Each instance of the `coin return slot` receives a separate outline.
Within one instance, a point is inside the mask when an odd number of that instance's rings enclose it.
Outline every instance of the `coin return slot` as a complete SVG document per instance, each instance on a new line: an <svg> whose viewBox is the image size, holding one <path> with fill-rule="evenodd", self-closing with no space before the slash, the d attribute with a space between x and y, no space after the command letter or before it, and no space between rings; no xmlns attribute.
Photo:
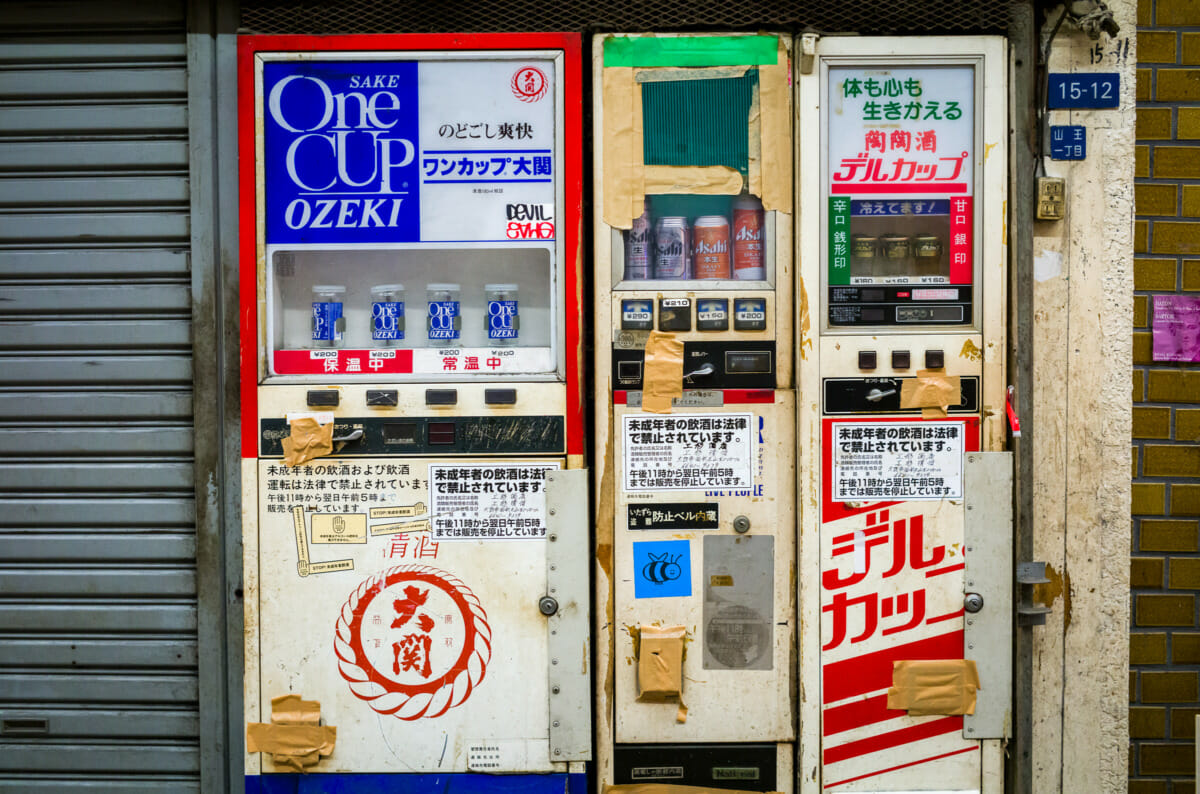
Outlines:
<svg viewBox="0 0 1200 794"><path fill-rule="evenodd" d="M618 364L618 377L623 380L640 380L642 372L642 362L638 361L620 361Z"/></svg>
<svg viewBox="0 0 1200 794"><path fill-rule="evenodd" d="M419 425L414 422L388 422L381 425L384 444L397 445L414 445L418 443L419 437Z"/></svg>
<svg viewBox="0 0 1200 794"><path fill-rule="evenodd" d="M739 352L730 351L725 354L725 372L732 374L768 373L771 371L772 356L769 351Z"/></svg>
<svg viewBox="0 0 1200 794"><path fill-rule="evenodd" d="M430 445L451 445L455 443L455 422L432 422L428 424L429 442Z"/></svg>

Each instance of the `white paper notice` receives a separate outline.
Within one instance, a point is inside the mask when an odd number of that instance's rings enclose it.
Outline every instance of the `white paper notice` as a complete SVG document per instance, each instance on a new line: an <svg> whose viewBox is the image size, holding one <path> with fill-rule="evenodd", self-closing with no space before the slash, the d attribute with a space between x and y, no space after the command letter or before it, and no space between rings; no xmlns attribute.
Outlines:
<svg viewBox="0 0 1200 794"><path fill-rule="evenodd" d="M876 423L835 422L832 426L833 501L933 500L961 498L963 494L962 481L964 422Z"/></svg>
<svg viewBox="0 0 1200 794"><path fill-rule="evenodd" d="M693 490L748 488L753 486L752 461L752 413L710 414L689 413L677 415L639 414L625 416L623 425L624 455L623 487L627 491Z"/></svg>
<svg viewBox="0 0 1200 794"><path fill-rule="evenodd" d="M527 464L429 465L429 478L433 539L438 541L477 540L538 540L546 537L546 513L544 488L546 471L562 468L557 462Z"/></svg>

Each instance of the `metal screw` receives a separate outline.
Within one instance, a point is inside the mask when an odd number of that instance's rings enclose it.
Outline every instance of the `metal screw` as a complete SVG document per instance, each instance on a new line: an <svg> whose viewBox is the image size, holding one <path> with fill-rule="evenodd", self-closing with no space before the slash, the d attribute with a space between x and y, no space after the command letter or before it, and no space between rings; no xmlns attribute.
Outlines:
<svg viewBox="0 0 1200 794"><path fill-rule="evenodd" d="M548 537L549 541L553 542L557 540L557 535L555 534L550 534Z"/></svg>
<svg viewBox="0 0 1200 794"><path fill-rule="evenodd" d="M549 511L548 511L550 515L556 515L556 509L554 508L550 508Z"/></svg>
<svg viewBox="0 0 1200 794"><path fill-rule="evenodd" d="M559 694L561 690L559 686L557 685L556 685L552 687L552 694Z"/></svg>
<svg viewBox="0 0 1200 794"><path fill-rule="evenodd" d="M560 726L560 721L555 720L552 724L552 726L556 728Z"/></svg>
<svg viewBox="0 0 1200 794"><path fill-rule="evenodd" d="M556 570L556 566L552 564L551 566L550 564L550 569L551 571L555 571Z"/></svg>
<svg viewBox="0 0 1200 794"><path fill-rule="evenodd" d="M561 750L559 749L555 749L554 753L557 757L557 755L561 755Z"/></svg>
<svg viewBox="0 0 1200 794"><path fill-rule="evenodd" d="M556 659L552 659L552 665L556 665L558 664L558 660Z"/></svg>

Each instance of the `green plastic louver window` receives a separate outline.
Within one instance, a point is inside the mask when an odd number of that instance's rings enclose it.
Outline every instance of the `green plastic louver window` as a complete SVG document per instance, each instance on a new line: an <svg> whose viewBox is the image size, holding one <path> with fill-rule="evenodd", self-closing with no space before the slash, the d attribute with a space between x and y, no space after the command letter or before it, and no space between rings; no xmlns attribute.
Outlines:
<svg viewBox="0 0 1200 794"><path fill-rule="evenodd" d="M751 69L742 77L642 83L643 121L643 156L645 165L688 166L727 166L748 175L748 115L758 80L757 69Z"/></svg>

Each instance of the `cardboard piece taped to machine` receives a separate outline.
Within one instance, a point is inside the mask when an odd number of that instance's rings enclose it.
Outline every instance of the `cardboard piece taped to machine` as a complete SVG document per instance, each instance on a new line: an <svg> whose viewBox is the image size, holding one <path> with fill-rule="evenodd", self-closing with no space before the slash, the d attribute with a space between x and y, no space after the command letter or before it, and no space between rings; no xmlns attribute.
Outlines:
<svg viewBox="0 0 1200 794"><path fill-rule="evenodd" d="M946 418L949 406L958 405L962 400L960 376L948 376L943 371L933 370L919 370L914 378L906 378L902 381L900 397L900 409L922 408L923 418L930 419Z"/></svg>
<svg viewBox="0 0 1200 794"><path fill-rule="evenodd" d="M330 422L322 425L314 417L298 417L290 423L291 434L281 440L285 463L289 466L297 466L315 458L332 454L333 450L332 440L334 423Z"/></svg>
<svg viewBox="0 0 1200 794"><path fill-rule="evenodd" d="M947 660L902 660L893 662L893 684L887 694L887 709L904 710L911 716L946 715L973 715L975 710L977 691L980 687L977 669L974 660L951 659Z"/></svg>
<svg viewBox="0 0 1200 794"><path fill-rule="evenodd" d="M321 758L332 754L336 741L336 726L320 725L320 703L316 701L305 701L297 693L273 697L271 723L248 723L246 730L246 751L268 753L276 766L303 772L309 767L317 764Z"/></svg>
<svg viewBox="0 0 1200 794"><path fill-rule="evenodd" d="M672 399L683 395L683 343L672 334L652 330L648 336L644 352L644 363L642 405L644 411L656 413L671 413Z"/></svg>
<svg viewBox="0 0 1200 794"><path fill-rule="evenodd" d="M646 702L661 702L680 698L682 687L682 668L684 644L686 629L681 625L664 627L643 625L639 629L640 639L638 665L639 700Z"/></svg>

